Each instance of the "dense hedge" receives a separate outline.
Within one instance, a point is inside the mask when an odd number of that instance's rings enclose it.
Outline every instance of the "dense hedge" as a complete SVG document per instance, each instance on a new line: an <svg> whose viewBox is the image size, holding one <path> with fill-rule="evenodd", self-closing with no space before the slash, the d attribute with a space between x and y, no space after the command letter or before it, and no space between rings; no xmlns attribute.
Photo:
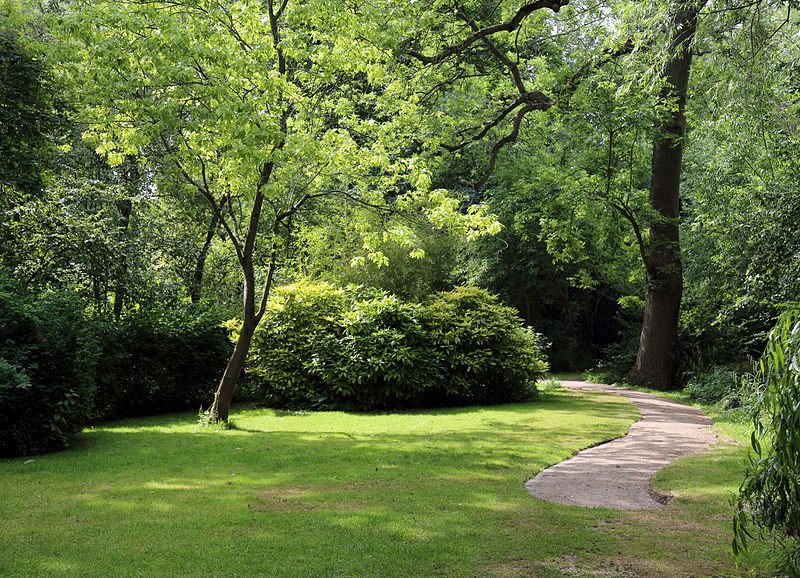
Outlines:
<svg viewBox="0 0 800 578"><path fill-rule="evenodd" d="M84 304L73 295L49 293L34 295L7 278L0 276L0 456L23 455L66 448L73 436L92 420L199 408L201 404L208 404L231 351L231 345L216 316L191 307L160 313L135 313L114 324L87 319L84 314Z"/></svg>
<svg viewBox="0 0 800 578"><path fill-rule="evenodd" d="M172 311L141 313L129 316L107 327L102 335L96 371L95 417L99 419L106 419L144 415L187 409L196 409L209 404L231 352L231 347L226 332L213 314L187 307Z"/></svg>
<svg viewBox="0 0 800 578"><path fill-rule="evenodd" d="M340 288L327 284L301 282L278 289L271 300L265 317L255 335L248 364L250 387L268 403L279 406L328 407L375 409L452 404L509 402L530 398L535 390L533 385L546 369L539 335L524 327L514 310L499 303L497 298L480 289L462 288L436 294L424 303L409 303L385 292L357 287Z"/></svg>
<svg viewBox="0 0 800 578"><path fill-rule="evenodd" d="M38 299L22 290L9 280L0 278L0 456L21 455L64 448L73 435L82 429L90 417L92 409L94 355L91 337L81 315L82 307L68 296L46 295Z"/></svg>

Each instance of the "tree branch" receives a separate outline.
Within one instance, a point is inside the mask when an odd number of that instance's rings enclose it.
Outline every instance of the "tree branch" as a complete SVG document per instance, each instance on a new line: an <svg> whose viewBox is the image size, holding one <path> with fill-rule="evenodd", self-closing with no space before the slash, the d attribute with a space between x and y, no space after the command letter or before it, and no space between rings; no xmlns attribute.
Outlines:
<svg viewBox="0 0 800 578"><path fill-rule="evenodd" d="M426 55L416 50L402 50L406 54L425 64L437 64L454 55L461 53L476 42L499 32L512 32L520 26L527 16L538 10L549 9L555 13L568 4L570 0L541 0L526 4L519 8L515 14L507 21L475 30L472 34L459 43L447 47L434 55Z"/></svg>

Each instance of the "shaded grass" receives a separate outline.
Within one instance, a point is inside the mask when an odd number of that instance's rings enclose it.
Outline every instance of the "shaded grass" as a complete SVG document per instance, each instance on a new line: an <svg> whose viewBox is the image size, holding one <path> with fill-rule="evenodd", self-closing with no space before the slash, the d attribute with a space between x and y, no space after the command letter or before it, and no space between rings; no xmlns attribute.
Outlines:
<svg viewBox="0 0 800 578"><path fill-rule="evenodd" d="M679 491L679 496L661 513L625 513L552 504L531 498L522 484L540 470L589 445L624 434L638 415L628 399L600 394L553 391L538 403L388 414L353 414L334 412L296 414L266 410L238 410L234 415L236 429L216 432L198 429L191 414L115 422L83 433L74 449L58 454L0 462L0 575L124 576L251 575L300 576L565 575L721 575L734 573L725 536L727 503L740 448L731 445L707 456L682 460L659 475L658 489Z"/></svg>

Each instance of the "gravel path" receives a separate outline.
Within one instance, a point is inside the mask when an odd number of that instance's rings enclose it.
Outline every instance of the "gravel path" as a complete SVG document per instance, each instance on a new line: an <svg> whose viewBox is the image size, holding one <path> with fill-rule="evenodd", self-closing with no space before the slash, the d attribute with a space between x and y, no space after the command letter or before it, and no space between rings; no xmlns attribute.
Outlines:
<svg viewBox="0 0 800 578"><path fill-rule="evenodd" d="M581 451L572 458L544 470L525 484L531 494L543 500L580 506L601 507L623 510L652 509L662 507L668 497L655 494L649 483L656 472L680 456L699 452L715 441L710 419L697 409L652 395L611 386L584 382L561 381L562 386L570 389L608 392L629 397L641 412L641 419L633 425L627 436Z"/></svg>

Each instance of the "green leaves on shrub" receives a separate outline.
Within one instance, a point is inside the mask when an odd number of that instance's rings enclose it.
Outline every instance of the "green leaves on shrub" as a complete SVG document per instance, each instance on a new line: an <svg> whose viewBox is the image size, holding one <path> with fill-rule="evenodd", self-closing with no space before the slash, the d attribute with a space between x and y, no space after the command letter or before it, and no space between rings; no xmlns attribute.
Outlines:
<svg viewBox="0 0 800 578"><path fill-rule="evenodd" d="M747 460L745 477L736 502L737 512L734 518L734 551L747 546L748 526L750 522L760 529L771 534L782 555L786 575L800 576L800 308L794 308L781 315L774 329L770 332L766 349L757 366L754 410L752 418L754 428L751 438L752 451Z"/></svg>
<svg viewBox="0 0 800 578"><path fill-rule="evenodd" d="M737 407L741 405L742 384L744 377L738 370L721 367L714 367L708 371L695 375L686 385L685 390L691 399L707 404L713 404L722 402L725 407Z"/></svg>
<svg viewBox="0 0 800 578"><path fill-rule="evenodd" d="M326 395L321 377L311 367L328 336L341 334L341 316L345 309L346 297L343 290L328 284L297 284L276 289L268 304L268 308L251 344L248 371L250 379L242 389L251 388L253 393L279 405L288 404L311 406L324 403ZM227 324L232 331L233 340L238 338L235 329L237 322L232 321Z"/></svg>
<svg viewBox="0 0 800 578"><path fill-rule="evenodd" d="M85 305L74 294L45 292L36 296L0 274L0 456L24 455L62 449L92 419L148 414L194 408L209 402L230 354L231 344L215 315L190 307L176 310L135 314L113 324L84 318Z"/></svg>
<svg viewBox="0 0 800 578"><path fill-rule="evenodd" d="M378 292L374 297L367 299L356 299L350 302L350 309L341 313L339 331L325 334L321 340L321 346L312 359L310 370L319 377L325 390L332 399L364 409L418 405L429 391L442 377L441 352L432 347L426 331L424 306L413 303L405 303L395 296Z"/></svg>
<svg viewBox="0 0 800 578"><path fill-rule="evenodd" d="M231 346L226 333L213 314L193 307L185 307L168 311L138 312L106 327L102 334L96 372L96 417L102 419L145 415L198 408L211 400L231 352Z"/></svg>
<svg viewBox="0 0 800 578"><path fill-rule="evenodd" d="M23 455L59 449L67 446L72 436L83 428L91 415L93 390L92 370L94 357L93 342L82 317L82 308L75 303L71 295L45 294L37 298L6 279L0 278L0 456Z"/></svg>
<svg viewBox="0 0 800 578"><path fill-rule="evenodd" d="M547 365L542 351L543 345L541 336L529 328L525 328L514 310L499 303L498 299L484 290L470 287L460 287L451 291L435 294L427 304L427 329L433 346L440 354L443 363L444 385L448 398L461 402L492 403L522 400L532 395L532 384L547 371Z"/></svg>
<svg viewBox="0 0 800 578"><path fill-rule="evenodd" d="M497 298L480 289L464 288L437 294L424 304L409 303L382 291L360 287L339 288L329 284L301 282L277 289L253 342L248 368L255 390L269 402L276 405L370 409L425 406L453 403L493 403L526 399L534 393L533 385L546 369L539 335L522 325L514 310L499 303Z"/></svg>

